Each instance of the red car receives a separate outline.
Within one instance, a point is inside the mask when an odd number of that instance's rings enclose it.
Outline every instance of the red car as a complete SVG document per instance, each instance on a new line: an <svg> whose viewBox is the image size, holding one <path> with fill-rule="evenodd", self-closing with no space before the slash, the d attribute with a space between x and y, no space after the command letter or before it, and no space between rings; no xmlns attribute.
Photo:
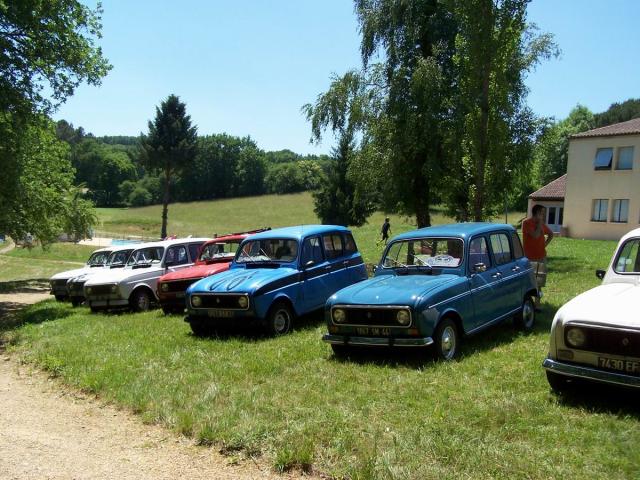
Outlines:
<svg viewBox="0 0 640 480"><path fill-rule="evenodd" d="M218 237L203 244L199 251L195 264L191 267L168 273L159 278L157 286L157 292L160 304L165 314L176 313L182 313L185 308L185 292L191 284L203 278L228 270L238 247L242 240L250 235L270 229L267 228L248 232L236 233Z"/></svg>

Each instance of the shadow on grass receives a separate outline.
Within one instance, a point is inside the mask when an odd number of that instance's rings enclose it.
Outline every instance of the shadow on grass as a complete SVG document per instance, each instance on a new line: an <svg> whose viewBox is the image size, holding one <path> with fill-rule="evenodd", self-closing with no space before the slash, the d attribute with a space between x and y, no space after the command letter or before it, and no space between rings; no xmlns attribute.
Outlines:
<svg viewBox="0 0 640 480"><path fill-rule="evenodd" d="M0 282L0 293L41 293L49 289L49 284L47 279L31 279L27 280L21 280Z"/></svg>
<svg viewBox="0 0 640 480"><path fill-rule="evenodd" d="M570 386L563 394L551 393L551 395L555 396L560 404L567 407L583 409L591 413L602 413L611 414L619 416L631 416L637 420L640 420L640 391L628 388L581 381L577 381Z"/></svg>
<svg viewBox="0 0 640 480"><path fill-rule="evenodd" d="M74 313L72 309L67 305L52 301L48 301L25 307L22 303L4 302L0 303L0 334L28 324L36 324L67 317Z"/></svg>

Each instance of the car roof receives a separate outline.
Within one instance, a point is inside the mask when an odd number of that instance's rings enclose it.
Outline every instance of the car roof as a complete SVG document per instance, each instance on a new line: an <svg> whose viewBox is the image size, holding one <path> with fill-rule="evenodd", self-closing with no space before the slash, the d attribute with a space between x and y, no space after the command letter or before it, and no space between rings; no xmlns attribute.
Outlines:
<svg viewBox="0 0 640 480"><path fill-rule="evenodd" d="M478 234L482 234L499 230L503 230L516 231L513 226L506 224L483 222L470 223L458 223L428 227L404 233L397 236L392 240L417 238L430 236L443 237L452 237L467 238Z"/></svg>
<svg viewBox="0 0 640 480"><path fill-rule="evenodd" d="M253 235L250 233L240 233L238 234L231 234L227 235L219 236L215 238L208 240L205 244L223 243L227 241L240 241L247 237Z"/></svg>
<svg viewBox="0 0 640 480"><path fill-rule="evenodd" d="M134 248L137 250L145 248L160 247L169 247L173 245L179 244L190 243L196 243L200 242L203 243L211 239L209 238L179 238L181 239L162 240L164 241L148 242L139 244Z"/></svg>
<svg viewBox="0 0 640 480"><path fill-rule="evenodd" d="M334 225L298 225L300 226L295 226L279 228L255 234L248 237L248 240L264 240L280 238L288 238L300 240L309 236L317 235L326 233L339 231L342 232L350 232L346 227Z"/></svg>

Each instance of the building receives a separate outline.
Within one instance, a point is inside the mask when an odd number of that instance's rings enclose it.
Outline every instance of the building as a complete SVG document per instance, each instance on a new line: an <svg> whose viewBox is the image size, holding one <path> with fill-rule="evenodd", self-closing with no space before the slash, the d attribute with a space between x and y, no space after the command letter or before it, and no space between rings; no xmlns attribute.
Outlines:
<svg viewBox="0 0 640 480"><path fill-rule="evenodd" d="M565 174L528 196L528 209L527 216L531 216L533 205L540 204L546 208L546 222L554 233L560 233L563 224L564 214L564 204L566 184L566 179L567 175Z"/></svg>
<svg viewBox="0 0 640 480"><path fill-rule="evenodd" d="M607 239L616 240L632 229L637 228L640 221L640 160L638 156L640 149L640 118L575 134L570 137L562 224L564 233L573 238Z"/></svg>

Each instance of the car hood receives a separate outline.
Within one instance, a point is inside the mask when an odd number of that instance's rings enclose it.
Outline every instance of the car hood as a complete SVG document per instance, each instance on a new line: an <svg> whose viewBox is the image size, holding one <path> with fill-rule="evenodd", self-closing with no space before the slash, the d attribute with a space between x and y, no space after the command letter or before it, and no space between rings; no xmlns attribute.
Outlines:
<svg viewBox="0 0 640 480"><path fill-rule="evenodd" d="M77 269L60 272L52 276L49 280L62 280L67 279L78 276L96 269L92 269L91 267L85 266L85 267Z"/></svg>
<svg viewBox="0 0 640 480"><path fill-rule="evenodd" d="M162 276L159 280L161 282L183 280L194 279L198 279L206 277L228 270L230 263L228 262L221 262L223 263L202 264L173 272L168 273Z"/></svg>
<svg viewBox="0 0 640 480"><path fill-rule="evenodd" d="M563 322L576 321L606 325L640 328L640 316L638 312L640 305L640 285L628 283L612 283L601 285L579 295L563 306L557 315Z"/></svg>
<svg viewBox="0 0 640 480"><path fill-rule="evenodd" d="M120 269L111 269L102 272L90 277L84 285L93 285L108 284L124 282L132 282L143 279L160 276L165 269L159 266L150 266L152 267L134 269L127 267Z"/></svg>
<svg viewBox="0 0 640 480"><path fill-rule="evenodd" d="M284 267L278 268L234 269L221 273L212 277L205 278L194 284L189 289L189 293L202 292L216 292L225 293L229 292L246 293L255 293L262 289L267 288L276 282L279 284L290 279L292 283L297 280L299 273L296 269Z"/></svg>
<svg viewBox="0 0 640 480"><path fill-rule="evenodd" d="M331 303L335 304L339 303L369 305L415 305L416 301L424 297L430 292L458 278L458 276L449 274L441 274L437 275L382 275L354 284L339 291L331 297Z"/></svg>

